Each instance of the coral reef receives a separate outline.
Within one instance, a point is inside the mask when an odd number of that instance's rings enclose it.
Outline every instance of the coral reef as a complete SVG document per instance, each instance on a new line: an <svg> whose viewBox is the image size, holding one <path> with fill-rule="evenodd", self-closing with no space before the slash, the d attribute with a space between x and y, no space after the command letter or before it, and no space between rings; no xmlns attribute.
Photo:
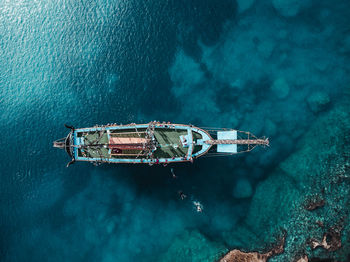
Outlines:
<svg viewBox="0 0 350 262"><path fill-rule="evenodd" d="M256 0L237 0L238 8L239 13L242 13L252 7L255 1Z"/></svg>
<svg viewBox="0 0 350 262"><path fill-rule="evenodd" d="M301 1L295 0L272 0L272 3L275 9L283 16L288 17L292 17L297 15L301 10L303 8L308 5L308 0Z"/></svg>
<svg viewBox="0 0 350 262"><path fill-rule="evenodd" d="M312 249L316 249L317 247L321 247L329 251L334 251L340 248L341 246L341 232L343 227L342 223L338 223L338 224L328 229L328 230L323 236L322 240L320 241L313 239L310 240L310 245Z"/></svg>
<svg viewBox="0 0 350 262"><path fill-rule="evenodd" d="M271 89L275 94L278 98L283 99L281 98L285 98L288 96L290 89L288 84L284 78L277 78L273 83L273 84L271 87Z"/></svg>
<svg viewBox="0 0 350 262"><path fill-rule="evenodd" d="M175 261L183 262L202 261L216 261L222 253L226 252L227 250L223 245L216 242L210 240L198 231L196 229L191 231L186 231L174 240L170 247L164 254L160 256L159 261L165 262L168 261L170 262Z"/></svg>
<svg viewBox="0 0 350 262"><path fill-rule="evenodd" d="M306 255L304 255L297 260L295 261L298 262L308 262L309 260L308 261L308 256Z"/></svg>
<svg viewBox="0 0 350 262"><path fill-rule="evenodd" d="M317 195L308 199L307 200L305 204L305 209L311 211L315 210L316 209L324 206L325 205L325 201L322 199Z"/></svg>
<svg viewBox="0 0 350 262"><path fill-rule="evenodd" d="M270 228L270 234L256 236L256 243L271 243L271 236L282 227L289 233L284 250L280 255L269 258L269 261L289 261L293 258L300 261L317 261L315 259L329 259L342 262L349 254L349 241L345 242L340 241L342 236L348 239L350 230L347 218L349 214L349 198L350 192L348 184L349 168L349 158L347 152L350 147L350 120L349 104L345 97L343 102L317 120L299 142L297 146L298 150L279 165L275 172L269 176L267 180L260 183L256 189L249 212L244 224L248 231L242 234L231 232L231 238L227 237L226 241L230 246L241 247L233 250L230 256L235 259L242 256L250 261L265 261L266 257L263 252L254 253L245 253L240 250L255 249L249 232L260 232L262 228ZM338 251L323 253L319 251L320 248L329 251ZM242 235L246 235L246 240L242 240ZM318 235L323 235L322 239L318 240ZM229 231L224 235L229 237ZM256 244L262 250L263 246ZM240 238L239 242L234 238ZM304 254L301 258L300 254Z"/></svg>
<svg viewBox="0 0 350 262"><path fill-rule="evenodd" d="M251 196L253 192L253 191L252 187L250 183L247 179L242 178L238 180L234 188L233 192L233 196L236 198L246 198Z"/></svg>
<svg viewBox="0 0 350 262"><path fill-rule="evenodd" d="M278 244L273 248L269 251L265 253L253 252L244 252L240 250L236 249L232 250L225 255L219 262L263 262L267 261L270 257L277 255L283 252L284 250L284 245L286 236L285 232L283 236L281 239L279 244Z"/></svg>
<svg viewBox="0 0 350 262"><path fill-rule="evenodd" d="M307 99L307 102L310 108L313 113L318 113L321 111L322 111L329 105L330 101L329 95L325 92L314 92L316 93L312 93Z"/></svg>
<svg viewBox="0 0 350 262"><path fill-rule="evenodd" d="M236 249L231 251L220 260L220 262L265 262L269 258L268 254L261 254L257 252L252 252L246 253Z"/></svg>

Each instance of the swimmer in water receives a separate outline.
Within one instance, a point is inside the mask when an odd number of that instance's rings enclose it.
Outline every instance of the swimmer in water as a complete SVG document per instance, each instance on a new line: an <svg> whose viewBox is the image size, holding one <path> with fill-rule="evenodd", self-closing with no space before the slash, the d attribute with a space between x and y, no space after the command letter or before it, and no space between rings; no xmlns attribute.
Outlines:
<svg viewBox="0 0 350 262"><path fill-rule="evenodd" d="M203 211L203 207L201 203L198 201L193 201L193 203L195 207L197 212L202 212Z"/></svg>
<svg viewBox="0 0 350 262"><path fill-rule="evenodd" d="M174 172L173 168L171 168L172 178L176 179L177 177Z"/></svg>
<svg viewBox="0 0 350 262"><path fill-rule="evenodd" d="M181 200L183 200L187 197L182 191L178 191L179 197L180 195Z"/></svg>

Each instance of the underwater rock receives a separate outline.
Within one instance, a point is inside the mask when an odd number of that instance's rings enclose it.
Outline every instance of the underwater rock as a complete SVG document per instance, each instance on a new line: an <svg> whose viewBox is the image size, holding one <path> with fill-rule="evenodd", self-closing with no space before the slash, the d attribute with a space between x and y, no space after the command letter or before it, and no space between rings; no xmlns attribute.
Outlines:
<svg viewBox="0 0 350 262"><path fill-rule="evenodd" d="M278 38L282 39L286 39L288 35L288 31L284 29L280 29L282 30L279 30L278 34Z"/></svg>
<svg viewBox="0 0 350 262"><path fill-rule="evenodd" d="M238 8L238 12L241 13L242 13L250 8L254 4L255 0L237 0Z"/></svg>
<svg viewBox="0 0 350 262"><path fill-rule="evenodd" d="M272 3L275 9L283 16L287 17L291 17L297 15L299 11L299 1L295 0L272 0Z"/></svg>
<svg viewBox="0 0 350 262"><path fill-rule="evenodd" d="M169 70L170 79L173 83L171 90L171 92L180 103L182 106L182 112L181 117L189 120L194 118L194 116L205 116L209 119L213 119L217 121L212 123L213 125L221 126L220 120L223 120L217 116L220 110L216 102L216 89L212 88L203 88L203 84L207 79L202 69L201 65L188 55L186 55L184 51L180 50L176 54L174 63Z"/></svg>
<svg viewBox="0 0 350 262"><path fill-rule="evenodd" d="M319 227L323 228L324 227L324 223L322 221L318 220L317 219L316 223Z"/></svg>
<svg viewBox="0 0 350 262"><path fill-rule="evenodd" d="M261 254L257 252L253 252L247 253L241 251L237 249L230 251L226 256L219 261L222 262L263 262L267 261L268 256L267 258L266 254Z"/></svg>
<svg viewBox="0 0 350 262"><path fill-rule="evenodd" d="M174 240L171 245L168 249L158 260L164 262L168 261L171 262L178 261L184 262L217 261L221 255L228 251L225 247L219 243L212 241L207 238L197 230L191 231L186 231L181 235Z"/></svg>
<svg viewBox="0 0 350 262"><path fill-rule="evenodd" d="M171 79L174 84L175 90L174 94L178 97L184 96L189 94L188 93L194 85L198 84L203 79L204 75L201 69L199 64L193 59L185 54L183 50L179 50L174 58L176 58L173 65L169 70L169 72Z"/></svg>
<svg viewBox="0 0 350 262"><path fill-rule="evenodd" d="M276 79L273 84L272 83L271 89L275 94L278 98L282 99L288 96L290 89L288 84L285 79L286 78L280 78Z"/></svg>
<svg viewBox="0 0 350 262"><path fill-rule="evenodd" d="M284 245L286 236L286 232L284 234L279 244L278 244L268 252L267 253L251 252L244 252L238 249L236 249L232 250L225 255L219 262L263 262L267 261L270 257L283 253L284 249Z"/></svg>
<svg viewBox="0 0 350 262"><path fill-rule="evenodd" d="M325 72L330 66L331 62L330 63L329 59L320 58L316 60L318 61L314 63L315 68L319 71L321 72Z"/></svg>
<svg viewBox="0 0 350 262"><path fill-rule="evenodd" d="M315 197L307 199L306 203L305 204L305 209L311 211L315 210L316 209L324 206L325 204L325 200L320 198L319 196L315 196Z"/></svg>
<svg viewBox="0 0 350 262"><path fill-rule="evenodd" d="M339 224L329 228L328 232L324 233L322 240L320 241L313 239L310 240L310 245L312 249L314 249L318 247L321 247L329 251L334 251L340 248L342 243L341 242L341 231L343 227L341 224Z"/></svg>
<svg viewBox="0 0 350 262"><path fill-rule="evenodd" d="M307 98L307 102L310 109L314 114L318 113L322 111L329 105L330 101L330 99L327 93L319 91L312 94Z"/></svg>
<svg viewBox="0 0 350 262"><path fill-rule="evenodd" d="M275 47L275 42L274 42L269 39L270 40L267 40L261 41L259 45L258 46L258 50L261 55L266 59L270 58L271 55Z"/></svg>
<svg viewBox="0 0 350 262"><path fill-rule="evenodd" d="M244 81L243 83L242 79L237 79L235 80L231 83L229 84L230 88L241 91L244 87Z"/></svg>
<svg viewBox="0 0 350 262"><path fill-rule="evenodd" d="M260 234L258 243L267 242L280 226L284 228L290 233L284 251L279 257L270 259L274 261L292 261L308 250L309 238L317 239L316 244L323 244L318 237L322 239L325 226L334 224L339 217L346 215L349 196L349 187L345 185L346 181L338 182L338 174L343 175L346 168L342 163L347 163L348 156L340 152L347 152L349 137L350 124L349 109L349 100L344 98L344 104L338 103L328 112L320 116L310 127L303 137L297 140L293 140L297 150L285 159L268 178L257 185L251 203L249 212L244 222L247 227L254 232L262 232L261 227L269 230L268 234ZM310 203L309 208L320 207L323 199L327 204L315 213L306 210L305 200L309 196L316 196L320 196L318 200ZM328 246L337 247L337 240L341 240L336 232L329 232L326 237ZM346 250L350 250L347 242L343 239L342 248L336 253L340 256L347 256ZM330 243L330 238L334 238L334 242ZM348 229L344 226L344 232Z"/></svg>
<svg viewBox="0 0 350 262"><path fill-rule="evenodd" d="M262 132L264 125L265 114L264 114L263 110L259 111L258 110L254 112L247 112L244 116L242 123L239 127L242 130L248 130L255 135L259 136Z"/></svg>
<svg viewBox="0 0 350 262"><path fill-rule="evenodd" d="M305 255L303 256L299 259L295 262L308 262L309 260L308 261L308 257L309 256Z"/></svg>
<svg viewBox="0 0 350 262"><path fill-rule="evenodd" d="M340 48L340 52L343 53L350 53L350 35L346 35L348 36L345 36L342 42L342 47Z"/></svg>
<svg viewBox="0 0 350 262"><path fill-rule="evenodd" d="M290 216L294 211L297 208L300 196L300 192L291 178L281 172L281 175L275 174L271 175L267 180L260 182L257 186L251 203L249 212L246 221L247 225L254 231L259 231L262 225L265 227L274 228L278 225L284 225ZM269 241L267 237L265 241Z"/></svg>
<svg viewBox="0 0 350 262"><path fill-rule="evenodd" d="M275 136L277 132L277 127L275 123L269 119L266 119L265 121L264 130L264 134L266 134L266 136L271 137L271 136Z"/></svg>
<svg viewBox="0 0 350 262"><path fill-rule="evenodd" d="M240 226L235 226L234 225L233 230L225 231L222 234L222 238L225 239L226 246L233 247L236 249L245 250L253 250L253 249L258 247L259 246L251 243L255 243L256 239L257 239L256 232L252 230L251 229L250 227ZM235 210L237 210L239 214L244 213L244 216L241 217L244 218L246 214L246 207L243 203L239 206L234 206ZM274 243L272 242L274 241L270 242L268 243Z"/></svg>
<svg viewBox="0 0 350 262"><path fill-rule="evenodd" d="M308 132L297 142L300 149L288 157L285 161L280 164L281 169L301 184L303 188L314 179L320 177L319 175L320 171L325 170L324 165L324 161L332 155L335 156L340 156L337 147L343 146L343 141L339 138L344 138L344 129L346 134L350 128L348 109L339 106L325 115L312 125ZM338 126L340 128L334 128L334 126ZM329 179L329 176L324 177Z"/></svg>
<svg viewBox="0 0 350 262"><path fill-rule="evenodd" d="M292 17L297 15L300 11L303 8L307 5L308 0L301 1L295 0L272 0L272 3L274 7L282 16L287 17Z"/></svg>
<svg viewBox="0 0 350 262"><path fill-rule="evenodd" d="M234 188L233 194L235 198L247 198L251 196L253 192L252 186L248 180L243 178L244 179L239 179L236 184Z"/></svg>

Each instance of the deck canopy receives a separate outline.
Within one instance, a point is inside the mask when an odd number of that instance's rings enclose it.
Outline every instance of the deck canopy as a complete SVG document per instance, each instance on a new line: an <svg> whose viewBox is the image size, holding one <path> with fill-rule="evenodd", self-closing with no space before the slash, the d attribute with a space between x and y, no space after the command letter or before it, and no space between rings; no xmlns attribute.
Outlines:
<svg viewBox="0 0 350 262"><path fill-rule="evenodd" d="M217 139L220 140L236 140L237 138L237 131L235 130L231 130L233 131L218 131L217 134ZM222 153L237 153L237 144L218 144L217 147L217 152Z"/></svg>
<svg viewBox="0 0 350 262"><path fill-rule="evenodd" d="M143 149L145 146L149 141L148 139L140 137L110 137L109 142L109 148L132 149Z"/></svg>

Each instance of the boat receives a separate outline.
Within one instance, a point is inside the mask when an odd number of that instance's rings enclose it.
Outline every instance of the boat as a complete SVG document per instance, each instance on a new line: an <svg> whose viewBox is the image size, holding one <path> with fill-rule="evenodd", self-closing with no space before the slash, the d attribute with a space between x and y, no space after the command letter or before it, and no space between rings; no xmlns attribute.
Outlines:
<svg viewBox="0 0 350 262"><path fill-rule="evenodd" d="M121 163L144 164L152 165L159 164L165 165L178 162L193 162L193 160L203 156L226 156L251 151L257 146L269 147L269 138L258 138L250 132L243 131L227 128L200 128L192 125L176 124L165 122L153 121L146 124L137 124L133 123L124 125L113 124L99 125L87 128L75 128L72 126L64 125L71 130L66 137L57 140L53 142L53 146L65 150L72 159L67 165L67 167L77 161L84 161L91 162L96 165L103 163Z"/></svg>

